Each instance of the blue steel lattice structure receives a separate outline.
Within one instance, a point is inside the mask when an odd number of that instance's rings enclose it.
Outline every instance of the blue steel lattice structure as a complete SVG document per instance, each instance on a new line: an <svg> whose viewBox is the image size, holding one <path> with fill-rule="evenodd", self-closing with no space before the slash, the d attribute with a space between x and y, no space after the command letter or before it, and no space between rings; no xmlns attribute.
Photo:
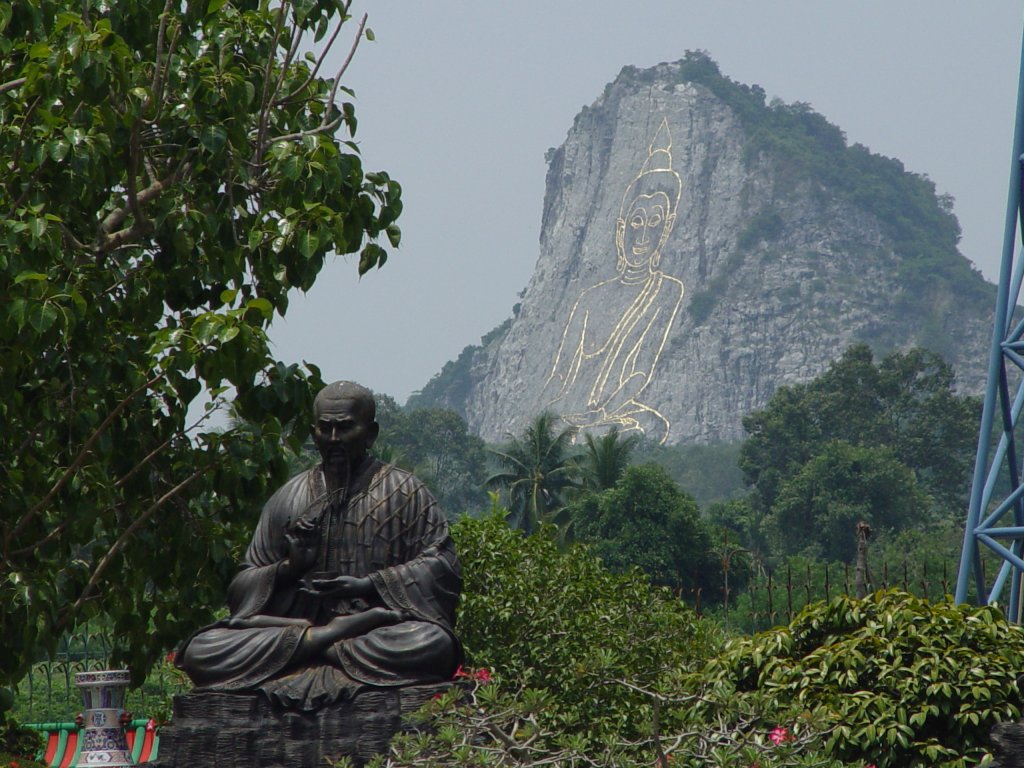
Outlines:
<svg viewBox="0 0 1024 768"><path fill-rule="evenodd" d="M1022 207L1022 165L1024 161L1024 54L1022 50L1022 57L1001 266L999 276L993 335L981 425L955 600L962 603L973 597L980 603L998 603L1005 606L1008 619L1019 622L1021 618L1021 591L1024 572L1024 487L1021 483L1024 430L1021 414L1024 403L1024 321L1015 309L1020 304L1024 259L1017 245L1018 233L1024 231L1024 211ZM995 554L997 559L988 558L988 575L982 563L983 548Z"/></svg>

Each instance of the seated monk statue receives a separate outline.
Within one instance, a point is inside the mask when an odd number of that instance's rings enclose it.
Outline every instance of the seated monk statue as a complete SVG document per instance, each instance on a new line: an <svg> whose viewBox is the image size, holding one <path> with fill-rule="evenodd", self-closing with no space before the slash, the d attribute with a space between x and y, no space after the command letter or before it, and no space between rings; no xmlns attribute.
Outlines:
<svg viewBox="0 0 1024 768"><path fill-rule="evenodd" d="M338 382L325 387L315 399L312 435L323 463L289 480L266 502L241 569L228 588L229 617L193 634L176 654L175 662L201 691L262 692L281 707L310 711L348 697L364 686L401 686L450 680L461 659L461 647L453 631L462 575L445 518L428 489L412 475L367 455L379 431L372 392L352 382Z"/></svg>

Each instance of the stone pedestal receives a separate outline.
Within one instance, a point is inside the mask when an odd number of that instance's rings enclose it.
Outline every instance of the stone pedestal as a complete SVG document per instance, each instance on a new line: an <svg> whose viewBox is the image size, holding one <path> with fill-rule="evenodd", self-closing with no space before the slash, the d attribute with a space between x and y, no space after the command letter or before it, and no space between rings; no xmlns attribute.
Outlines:
<svg viewBox="0 0 1024 768"><path fill-rule="evenodd" d="M364 689L353 699L309 713L278 709L259 694L193 693L175 697L173 722L160 730L159 760L149 764L154 768L195 768L200 765L220 768L322 768L326 760L347 756L359 767L374 755L385 752L392 736L400 730L402 716L415 711L434 696L447 690L451 683L441 685Z"/></svg>

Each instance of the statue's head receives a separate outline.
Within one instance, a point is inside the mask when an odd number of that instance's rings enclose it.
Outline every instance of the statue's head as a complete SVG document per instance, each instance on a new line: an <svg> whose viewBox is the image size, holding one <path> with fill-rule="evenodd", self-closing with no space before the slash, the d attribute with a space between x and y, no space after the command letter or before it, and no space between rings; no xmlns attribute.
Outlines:
<svg viewBox="0 0 1024 768"><path fill-rule="evenodd" d="M326 386L317 395L314 402L314 423L311 429L312 437L325 463L345 460L352 464L361 462L375 441L379 432L379 426L375 420L375 402L372 392L359 384L347 381L339 381Z"/></svg>
<svg viewBox="0 0 1024 768"><path fill-rule="evenodd" d="M617 271L622 272L629 268L637 269L647 266L652 270L658 267L662 248L672 230L683 183L678 174L672 169L671 140L667 119L663 119L658 131L648 150L648 156L636 178L628 186L623 196L616 228L616 244L618 255Z"/></svg>

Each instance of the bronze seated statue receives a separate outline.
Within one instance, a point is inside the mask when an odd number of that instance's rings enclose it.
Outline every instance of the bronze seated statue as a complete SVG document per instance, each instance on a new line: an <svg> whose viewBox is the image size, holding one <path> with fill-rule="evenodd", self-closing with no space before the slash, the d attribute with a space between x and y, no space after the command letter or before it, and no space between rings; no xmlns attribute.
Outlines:
<svg viewBox="0 0 1024 768"><path fill-rule="evenodd" d="M455 610L461 586L461 573L445 518L428 489L412 475L367 455L379 431L372 392L352 382L337 382L326 387L316 396L313 436L323 463L289 480L265 504L241 569L228 588L229 617L195 633L184 644L175 658L200 691L263 692L278 706L310 711L351 696L363 686L401 686L449 680L462 659L461 647L454 634Z"/></svg>

